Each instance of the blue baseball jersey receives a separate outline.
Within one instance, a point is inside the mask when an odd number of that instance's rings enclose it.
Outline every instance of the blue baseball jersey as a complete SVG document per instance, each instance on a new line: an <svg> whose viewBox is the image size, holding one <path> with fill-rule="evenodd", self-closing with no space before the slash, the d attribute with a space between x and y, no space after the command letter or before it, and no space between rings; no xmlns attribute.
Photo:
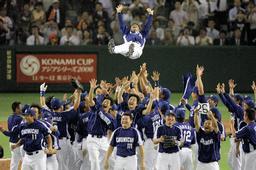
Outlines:
<svg viewBox="0 0 256 170"><path fill-rule="evenodd" d="M56 124L60 133L59 139L60 137L60 139L64 137L68 137L68 131L67 133L68 126L67 126L69 121L73 120L77 115L76 111L71 106L70 110L65 111L61 112L52 112L52 118L53 124Z"/></svg>
<svg viewBox="0 0 256 170"><path fill-rule="evenodd" d="M180 128L178 129L181 129L182 136L184 140L184 143L182 147L185 147L190 148L192 143L193 145L195 142L195 131L189 123L185 122L178 122L174 125Z"/></svg>
<svg viewBox="0 0 256 170"><path fill-rule="evenodd" d="M42 150L42 146L44 138L44 137L48 136L51 132L51 131L46 125L42 123L37 120L36 119L33 123L29 124L30 123L25 123L21 124L20 129L20 138L22 139L23 145L23 149L27 152L32 152L40 150Z"/></svg>
<svg viewBox="0 0 256 170"><path fill-rule="evenodd" d="M113 133L110 141L110 145L117 148L116 156L117 155L123 157L132 156L136 154L136 147L140 145L143 145L143 142L140 135L139 131L135 128L131 127L127 129L125 129L121 127L118 127Z"/></svg>
<svg viewBox="0 0 256 170"><path fill-rule="evenodd" d="M163 125L163 120L160 114L157 110L155 110L153 111L147 115L143 116L139 121L138 125L143 129L144 129L144 134L146 138L154 139L153 138L156 130L159 126Z"/></svg>
<svg viewBox="0 0 256 170"><path fill-rule="evenodd" d="M130 31L130 27L129 29L125 24L123 20L122 15L121 13L118 13L118 18L120 26L120 29L123 35L124 41L127 42L131 41L134 42L138 43L143 47L145 44L147 35L148 35L151 25L152 25L153 17L152 15L149 15L145 24L143 28L140 32L136 33L136 32L134 33Z"/></svg>
<svg viewBox="0 0 256 170"><path fill-rule="evenodd" d="M80 116L77 126L77 132L82 140L82 138L86 138L88 136L88 132L87 127L88 129L87 125L88 126L89 117L91 113L92 112L84 112L86 113L82 113Z"/></svg>
<svg viewBox="0 0 256 170"><path fill-rule="evenodd" d="M216 133L213 131L208 133L206 132L201 128L200 128L196 135L198 146L198 159L199 161L204 163L208 163L220 160L219 144L220 140L220 132Z"/></svg>
<svg viewBox="0 0 256 170"><path fill-rule="evenodd" d="M87 126L88 134L94 135L98 135L105 136L107 135L107 130L109 130L113 131L114 129L114 119L109 113L105 113L103 110L104 109L97 109L97 107L95 106L91 108L91 112L88 119L88 123Z"/></svg>
<svg viewBox="0 0 256 170"><path fill-rule="evenodd" d="M189 120L188 121L190 125L194 128L195 127L194 118L194 111L198 104L198 100L194 101L192 106L191 106L188 104L185 105L189 112L190 112L189 116Z"/></svg>
<svg viewBox="0 0 256 170"><path fill-rule="evenodd" d="M247 153L251 152L255 150L256 150L256 123L254 122L252 122L242 128L238 131L236 133L236 138L241 139L242 139L242 147L244 152Z"/></svg>
<svg viewBox="0 0 256 170"><path fill-rule="evenodd" d="M52 131L50 135L51 135L52 141L52 146L53 148L58 150L59 148L60 150L59 139L59 132L58 130L55 132ZM50 129L52 126L52 124L45 120L38 120L38 121L46 126ZM47 139L45 139L44 144L45 142L45 146L47 146Z"/></svg>
<svg viewBox="0 0 256 170"><path fill-rule="evenodd" d="M226 93L222 94L220 92L219 96L224 105L228 108L229 112L231 112L235 122L234 125L235 130L237 130L240 128L238 127L241 121L243 121L243 115L244 111L242 107L242 106L239 105L235 103L233 99L229 96L230 95Z"/></svg>
<svg viewBox="0 0 256 170"><path fill-rule="evenodd" d="M156 132L154 136L154 139L159 138L162 136L164 136L166 139L174 141L180 141L182 137L181 129L174 125L172 127L166 126L165 124L157 128ZM159 148L158 152L163 153L174 153L179 151L179 146L177 145L173 145L167 142L159 143Z"/></svg>
<svg viewBox="0 0 256 170"><path fill-rule="evenodd" d="M18 127L21 123L23 119L21 116L14 113L8 117L8 131L4 131L3 134L9 137L9 141L12 143L17 143L19 140L18 133L19 131L17 129Z"/></svg>

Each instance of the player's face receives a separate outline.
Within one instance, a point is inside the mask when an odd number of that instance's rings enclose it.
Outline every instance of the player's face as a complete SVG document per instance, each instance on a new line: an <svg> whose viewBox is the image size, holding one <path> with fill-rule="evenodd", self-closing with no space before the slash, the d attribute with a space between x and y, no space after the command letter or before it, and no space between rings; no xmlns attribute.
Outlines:
<svg viewBox="0 0 256 170"><path fill-rule="evenodd" d="M211 99L208 99L208 104L209 102L210 107L214 107L215 106L215 102Z"/></svg>
<svg viewBox="0 0 256 170"><path fill-rule="evenodd" d="M204 128L206 132L211 132L212 130L212 121L210 120L206 120L204 123Z"/></svg>
<svg viewBox="0 0 256 170"><path fill-rule="evenodd" d="M129 98L128 102L128 106L129 108L134 109L137 105L137 98L133 96Z"/></svg>
<svg viewBox="0 0 256 170"><path fill-rule="evenodd" d="M134 32L139 32L140 30L138 25L137 24L133 24L132 26L131 24L131 31Z"/></svg>
<svg viewBox="0 0 256 170"><path fill-rule="evenodd" d="M107 108L105 109L110 108L111 105L111 101L108 99L104 99L102 103L103 108Z"/></svg>
<svg viewBox="0 0 256 170"><path fill-rule="evenodd" d="M170 126L174 124L176 119L175 120L175 116L171 114L172 115L169 115L165 116L165 118L166 124Z"/></svg>
<svg viewBox="0 0 256 170"><path fill-rule="evenodd" d="M30 115L25 115L25 118L26 122L31 123L35 122L34 121L34 116Z"/></svg>
<svg viewBox="0 0 256 170"><path fill-rule="evenodd" d="M121 121L122 126L123 128L127 128L131 127L132 121L130 117L128 116L122 116Z"/></svg>
<svg viewBox="0 0 256 170"><path fill-rule="evenodd" d="M31 108L35 113L34 119L35 118L37 121L39 118L39 112L38 108L33 107Z"/></svg>

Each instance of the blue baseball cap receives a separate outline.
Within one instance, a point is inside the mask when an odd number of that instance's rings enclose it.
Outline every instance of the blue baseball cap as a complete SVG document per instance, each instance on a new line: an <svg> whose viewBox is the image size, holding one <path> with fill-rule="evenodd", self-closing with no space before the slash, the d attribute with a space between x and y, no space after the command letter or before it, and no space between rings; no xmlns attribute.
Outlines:
<svg viewBox="0 0 256 170"><path fill-rule="evenodd" d="M208 99L210 99L214 101L214 102L218 104L218 100L219 102L218 96L214 95L210 95Z"/></svg>
<svg viewBox="0 0 256 170"><path fill-rule="evenodd" d="M249 106L252 110L253 109L255 108L255 104L253 100L246 99L248 100L244 100L244 102L247 106L248 104L248 108Z"/></svg>
<svg viewBox="0 0 256 170"><path fill-rule="evenodd" d="M51 107L53 110L57 110L58 109L65 104L61 101L61 100L57 98L53 98L51 101Z"/></svg>
<svg viewBox="0 0 256 170"><path fill-rule="evenodd" d="M170 116L171 115L175 116L175 114L173 110L166 110L165 114L163 115L167 116Z"/></svg>
<svg viewBox="0 0 256 170"><path fill-rule="evenodd" d="M25 104L22 108L22 113L26 113L24 112L31 107L30 106L29 104Z"/></svg>
<svg viewBox="0 0 256 170"><path fill-rule="evenodd" d="M23 114L24 116L28 116L29 115L34 116L35 115L35 111L29 108L28 109L27 108Z"/></svg>
<svg viewBox="0 0 256 170"><path fill-rule="evenodd" d="M163 101L159 102L159 105L158 105L162 113L164 113L168 110L170 110L170 108L169 103L165 101Z"/></svg>
<svg viewBox="0 0 256 170"><path fill-rule="evenodd" d="M234 96L236 100L239 100L237 101L241 102L245 99L241 96L243 95L237 94L234 95Z"/></svg>
<svg viewBox="0 0 256 170"><path fill-rule="evenodd" d="M84 101L86 96L89 94L85 91L84 93L81 93L80 97L82 102L83 101Z"/></svg>
<svg viewBox="0 0 256 170"><path fill-rule="evenodd" d="M216 119L220 122L221 122L221 114L218 109L214 107L215 108L212 108L210 109Z"/></svg>
<svg viewBox="0 0 256 170"><path fill-rule="evenodd" d="M176 118L185 118L186 113L184 112L186 112L184 108L177 108L175 111Z"/></svg>
<svg viewBox="0 0 256 170"><path fill-rule="evenodd" d="M113 104L111 108L113 110L118 111L118 106L115 104Z"/></svg>

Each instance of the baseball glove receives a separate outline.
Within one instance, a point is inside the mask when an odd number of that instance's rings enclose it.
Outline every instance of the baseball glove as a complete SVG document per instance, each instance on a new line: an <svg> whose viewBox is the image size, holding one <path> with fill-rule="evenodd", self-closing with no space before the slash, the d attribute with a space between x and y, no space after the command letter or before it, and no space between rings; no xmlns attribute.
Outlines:
<svg viewBox="0 0 256 170"><path fill-rule="evenodd" d="M71 83L72 87L76 88L74 89L79 89L83 92L84 92L84 88L82 84L77 80L75 79L71 79Z"/></svg>

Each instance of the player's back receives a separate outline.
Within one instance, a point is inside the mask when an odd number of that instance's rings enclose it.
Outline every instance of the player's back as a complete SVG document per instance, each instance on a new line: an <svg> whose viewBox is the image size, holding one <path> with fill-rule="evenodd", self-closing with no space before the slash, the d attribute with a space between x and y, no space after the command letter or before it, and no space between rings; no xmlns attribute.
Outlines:
<svg viewBox="0 0 256 170"><path fill-rule="evenodd" d="M191 125L187 122L178 122L174 125L181 129L183 138L184 139L184 143L183 147L187 147L190 148L191 144L194 144L195 142L195 132Z"/></svg>

